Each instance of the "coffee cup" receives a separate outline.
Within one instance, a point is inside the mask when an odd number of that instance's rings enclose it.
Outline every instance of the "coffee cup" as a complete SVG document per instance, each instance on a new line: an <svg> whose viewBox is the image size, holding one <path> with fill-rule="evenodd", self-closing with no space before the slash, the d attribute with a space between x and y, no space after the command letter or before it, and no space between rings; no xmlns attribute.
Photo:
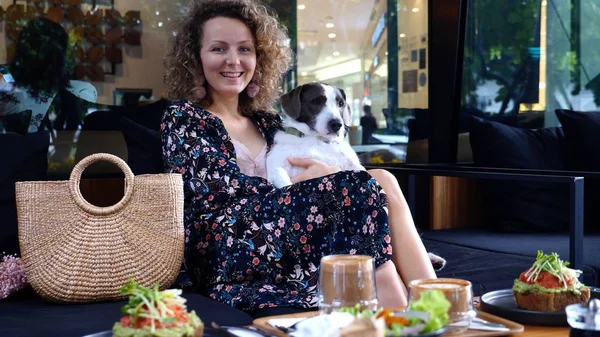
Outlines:
<svg viewBox="0 0 600 337"><path fill-rule="evenodd" d="M359 255L330 255L322 258L320 266L319 293L319 308L322 313L328 313L338 310L343 307L355 307L357 304L361 310L369 309L376 310L378 303L375 276L375 263L373 258L369 256Z"/></svg>
<svg viewBox="0 0 600 337"><path fill-rule="evenodd" d="M412 301L418 300L423 292L434 289L441 291L445 296L451 305L448 311L449 320L445 336L461 334L468 329L472 319L475 315L473 308L472 284L468 281L460 279L444 278L438 279L428 279L414 280L409 283L408 290L408 298L409 306Z"/></svg>

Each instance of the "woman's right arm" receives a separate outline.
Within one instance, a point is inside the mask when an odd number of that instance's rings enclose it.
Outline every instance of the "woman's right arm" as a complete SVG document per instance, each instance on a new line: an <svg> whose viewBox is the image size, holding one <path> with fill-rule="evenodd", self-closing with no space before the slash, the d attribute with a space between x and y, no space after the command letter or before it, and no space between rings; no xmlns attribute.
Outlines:
<svg viewBox="0 0 600 337"><path fill-rule="evenodd" d="M236 198L255 194L261 192L268 192L274 188L267 180L242 174L239 170L231 149L226 144L227 135L220 131L216 121L211 115L186 102L180 102L169 106L165 113L161 127L161 131L163 158L166 172L179 173L183 175L185 199L201 207L204 213L208 213L223 207L229 203L231 198Z"/></svg>

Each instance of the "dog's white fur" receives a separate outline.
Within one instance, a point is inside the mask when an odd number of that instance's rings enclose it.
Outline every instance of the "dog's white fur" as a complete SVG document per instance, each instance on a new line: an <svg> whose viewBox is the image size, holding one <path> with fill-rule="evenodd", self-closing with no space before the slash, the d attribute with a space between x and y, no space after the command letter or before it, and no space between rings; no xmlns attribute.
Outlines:
<svg viewBox="0 0 600 337"><path fill-rule="evenodd" d="M310 129L308 125L287 117L283 124L284 128L294 127L305 135L301 137L281 131L276 132L274 136L274 143L268 154L266 163L267 177L276 187L281 188L292 184L291 179L304 171L303 167L293 166L288 162L288 158L309 158L321 161L331 166L338 167L342 170L365 170L351 146L345 140L345 128L343 127L335 134L328 133L327 123L332 119L336 119L343 123L343 113L336 103L336 94L333 87L323 84L327 99L326 103L317 115L314 130Z"/></svg>

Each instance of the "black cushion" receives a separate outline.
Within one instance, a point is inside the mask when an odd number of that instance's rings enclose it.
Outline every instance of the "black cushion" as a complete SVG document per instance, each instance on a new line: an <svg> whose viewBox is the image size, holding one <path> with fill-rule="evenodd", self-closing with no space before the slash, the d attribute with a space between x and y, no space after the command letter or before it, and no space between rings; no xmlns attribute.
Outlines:
<svg viewBox="0 0 600 337"><path fill-rule="evenodd" d="M431 241L469 248L486 253L494 253L509 254L517 261L522 261L521 257L526 257L530 267L539 249L546 253L557 252L563 260L569 260L569 241L567 233L509 233L491 232L484 229L445 229L441 230L424 231L422 235L423 241ZM600 256L600 235L594 234L587 234L584 239L584 257L583 280L587 285L600 286L600 260L596 257ZM447 268L457 268L453 264L453 254L455 248L447 248L441 251L432 250L448 260ZM496 264L489 260L485 268L481 264L481 270L488 269L491 274L496 268ZM428 250L433 248L427 245ZM466 269L459 266L460 270Z"/></svg>
<svg viewBox="0 0 600 337"><path fill-rule="evenodd" d="M568 206L569 190L566 184L535 182L486 180L482 182L485 211L491 224L500 230L524 232L535 231L555 231L568 229ZM534 130L517 128L473 117L470 126L470 141L475 165L489 167L552 170L565 170L567 148L562 129L557 127Z"/></svg>
<svg viewBox="0 0 600 337"><path fill-rule="evenodd" d="M600 153L600 112L582 112L557 109L556 114L564 130L566 140L570 150L568 159L572 161L572 168L577 170L592 171L600 171L600 156L597 154Z"/></svg>
<svg viewBox="0 0 600 337"><path fill-rule="evenodd" d="M0 253L5 252L9 254L15 254L19 253L18 242L17 221L15 199L15 182L20 181L30 181L45 180L47 173L48 164L47 160L49 141L49 135L47 131L22 135L16 134L0 134L0 158L2 158L2 163L0 166Z"/></svg>
<svg viewBox="0 0 600 337"><path fill-rule="evenodd" d="M129 118L121 117L121 126L127 147L128 153L127 163L132 170L134 174L141 174L164 173L164 168L162 154L161 139L160 132L146 127L133 121Z"/></svg>
<svg viewBox="0 0 600 337"><path fill-rule="evenodd" d="M564 131L567 145L570 150L568 156L567 161L571 170L600 172L600 128L600 112L582 112L558 109L556 113ZM597 209L600 202L600 179L587 177L584 181L584 195L585 193L584 212L585 228L587 232L598 232L600 229L600 210Z"/></svg>
<svg viewBox="0 0 600 337"><path fill-rule="evenodd" d="M1 302L0 307L0 336L23 337L53 336L70 337L80 337L98 332L111 330L114 323L121 318L120 308L126 303L125 301L84 304L57 304L46 302L29 289L24 292ZM189 310L195 310L203 322L210 325L213 321L221 325L228 325L239 326L251 324L253 318L242 311L194 293L184 291L183 295L187 300L187 306Z"/></svg>
<svg viewBox="0 0 600 337"><path fill-rule="evenodd" d="M24 135L24 134L28 133L29 125L31 120L32 110L26 110L19 112L0 116L0 131L6 131L4 133L16 133Z"/></svg>
<svg viewBox="0 0 600 337"><path fill-rule="evenodd" d="M474 296L480 296L490 291L505 289L511 288L516 277L523 271L531 266L532 259L528 257L496 252L492 252L482 249L475 249L467 246L454 243L447 243L424 238L423 242L427 250L444 257L447 261L447 265L440 271L436 272L438 278L455 278L468 280L472 283Z"/></svg>
<svg viewBox="0 0 600 337"><path fill-rule="evenodd" d="M137 106L138 107L118 106L111 106L110 110L121 116L131 119L134 122L152 130L159 131L165 109L169 103L169 100L162 99L150 104Z"/></svg>

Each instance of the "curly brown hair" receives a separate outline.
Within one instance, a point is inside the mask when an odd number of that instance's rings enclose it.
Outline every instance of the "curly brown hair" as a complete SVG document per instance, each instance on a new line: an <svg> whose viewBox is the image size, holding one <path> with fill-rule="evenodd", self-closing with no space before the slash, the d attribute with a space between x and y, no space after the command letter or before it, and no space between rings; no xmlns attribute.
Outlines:
<svg viewBox="0 0 600 337"><path fill-rule="evenodd" d="M288 39L287 30L279 21L273 11L254 0L193 0L188 14L180 23L171 44L165 60L166 71L164 81L170 99L186 99L205 107L211 104L210 92L202 99L198 99L194 93L196 86L195 80L196 74L201 73L202 68L200 53L203 26L206 21L216 17L226 17L240 20L248 26L254 37L257 59L254 80L261 90L253 99L246 94L247 88L240 94L239 106L242 113L249 115L258 110L269 110L279 96L284 73L288 70L292 56L291 50L287 44Z"/></svg>

